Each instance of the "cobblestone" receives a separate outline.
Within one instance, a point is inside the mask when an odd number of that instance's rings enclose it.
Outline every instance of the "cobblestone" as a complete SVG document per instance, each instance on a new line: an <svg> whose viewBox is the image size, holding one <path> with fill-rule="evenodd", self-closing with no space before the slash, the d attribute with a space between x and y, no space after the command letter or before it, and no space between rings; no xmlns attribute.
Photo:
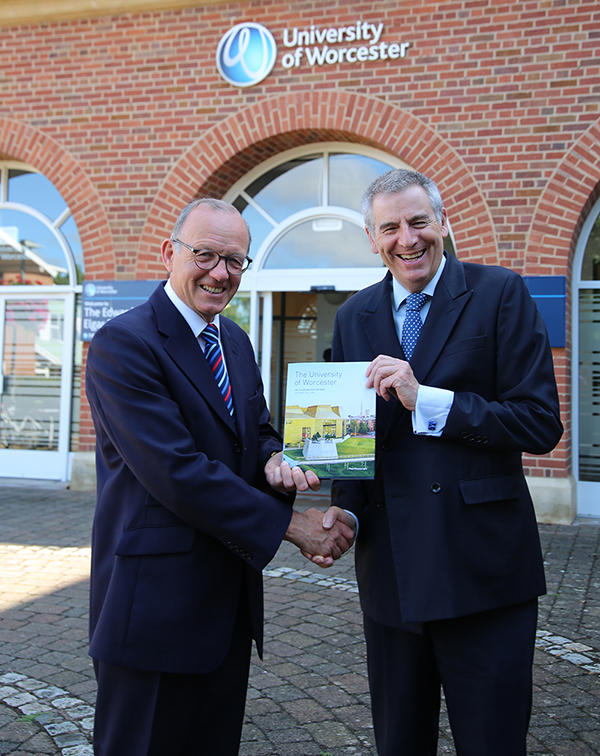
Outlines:
<svg viewBox="0 0 600 756"><path fill-rule="evenodd" d="M90 756L95 684L91 662L87 654L87 600L93 496L85 492L72 492L56 485L0 484L0 615L0 754ZM367 756L375 753L369 705L362 623L352 557L341 558L328 572L311 567L291 545L285 542L265 572L265 655L262 661L253 655L240 756ZM600 753L600 522L582 521L570 526L540 525L549 593L541 599L534 668L534 705L528 747L529 756L586 756ZM446 715L442 712L439 754L455 754ZM301 499L297 506L327 506L326 498L312 496Z"/></svg>

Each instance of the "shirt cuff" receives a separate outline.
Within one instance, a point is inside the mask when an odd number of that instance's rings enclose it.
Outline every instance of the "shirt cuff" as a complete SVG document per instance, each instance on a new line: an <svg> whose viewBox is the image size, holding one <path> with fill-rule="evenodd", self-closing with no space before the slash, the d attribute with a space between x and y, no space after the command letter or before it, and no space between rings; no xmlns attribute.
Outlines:
<svg viewBox="0 0 600 756"><path fill-rule="evenodd" d="M412 415L413 433L421 435L426 435L438 437L442 435L454 398L454 392L446 389L420 385L418 389L416 405Z"/></svg>

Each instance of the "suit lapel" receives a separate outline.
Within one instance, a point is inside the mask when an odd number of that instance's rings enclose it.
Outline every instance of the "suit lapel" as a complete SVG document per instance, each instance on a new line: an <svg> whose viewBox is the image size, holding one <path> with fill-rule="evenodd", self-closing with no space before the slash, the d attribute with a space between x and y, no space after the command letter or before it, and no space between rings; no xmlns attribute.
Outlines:
<svg viewBox="0 0 600 756"><path fill-rule="evenodd" d="M427 378L444 347L472 293L467 287L462 266L452 255L446 255L446 264L432 299L429 312L412 356L411 366L418 381L426 384Z"/></svg>
<svg viewBox="0 0 600 756"><path fill-rule="evenodd" d="M404 359L404 354L398 338L392 311L392 278L389 270L384 279L372 289L372 296L358 316L359 336L367 346L365 352L365 359L370 360L381 354ZM408 413L397 399L392 398L387 402L377 396L377 431L384 440L397 421Z"/></svg>
<svg viewBox="0 0 600 756"><path fill-rule="evenodd" d="M244 399L248 394L247 386L248 380L253 378L253 374L248 376L246 369L242 366L243 354L240 347L239 332L225 317L221 316L220 323L222 338L222 344L232 391L235 417L240 438L244 436L245 428L245 412Z"/></svg>
<svg viewBox="0 0 600 756"><path fill-rule="evenodd" d="M224 400L198 342L189 326L165 294L162 285L155 290L150 299L156 314L158 331L165 337L164 349L178 367L189 379L198 392L203 396L211 408L233 432L237 433L236 426L225 405Z"/></svg>
<svg viewBox="0 0 600 756"><path fill-rule="evenodd" d="M358 317L361 332L360 336L368 346L368 352L372 355L371 359L380 354L403 358L403 353L396 332L392 311L392 279L389 270L384 279L374 287L372 296Z"/></svg>

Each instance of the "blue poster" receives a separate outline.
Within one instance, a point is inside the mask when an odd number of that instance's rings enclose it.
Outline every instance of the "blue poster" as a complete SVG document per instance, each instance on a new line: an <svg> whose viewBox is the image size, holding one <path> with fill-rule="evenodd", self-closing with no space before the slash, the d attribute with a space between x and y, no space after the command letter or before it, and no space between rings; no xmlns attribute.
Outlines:
<svg viewBox="0 0 600 756"><path fill-rule="evenodd" d="M81 337L82 341L90 341L97 330L106 322L117 315L126 311L146 300L157 286L158 280L105 280L101 281L85 281L82 288L82 316Z"/></svg>

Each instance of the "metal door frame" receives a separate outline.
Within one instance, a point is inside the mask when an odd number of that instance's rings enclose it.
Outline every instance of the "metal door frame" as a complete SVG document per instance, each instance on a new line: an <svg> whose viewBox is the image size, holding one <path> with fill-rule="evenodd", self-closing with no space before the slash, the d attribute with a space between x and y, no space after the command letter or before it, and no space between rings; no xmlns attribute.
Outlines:
<svg viewBox="0 0 600 756"><path fill-rule="evenodd" d="M50 299L64 301L64 311L62 353L58 439L58 451L7 449L0 449L0 477L59 480L65 481L70 479L70 441L75 325L75 292L67 287L45 286L26 287L22 286L6 286L0 288L0 355L4 354L5 323L6 305L7 301L15 299L23 300ZM0 391L3 387L4 377L0 372Z"/></svg>
<svg viewBox="0 0 600 756"><path fill-rule="evenodd" d="M577 507L577 514L583 516L600 517L600 482L579 481L579 414L580 410L579 391L579 289L600 289L600 281L581 280L581 270L587 244L591 230L600 212L600 198L592 208L580 232L573 261L572 276L572 321L571 325L572 341L571 347L572 427L572 469L576 485Z"/></svg>

